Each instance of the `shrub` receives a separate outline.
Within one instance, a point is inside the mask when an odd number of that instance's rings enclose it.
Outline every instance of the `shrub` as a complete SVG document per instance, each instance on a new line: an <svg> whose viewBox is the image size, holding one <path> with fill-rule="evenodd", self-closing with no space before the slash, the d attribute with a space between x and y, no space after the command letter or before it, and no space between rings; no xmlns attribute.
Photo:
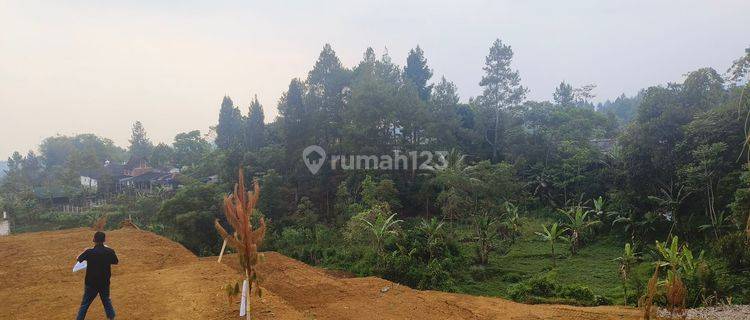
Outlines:
<svg viewBox="0 0 750 320"><path fill-rule="evenodd" d="M387 248L389 253L383 256L383 260L374 271L389 280L401 283L420 289L433 289L447 291L455 291L456 280L467 263L469 259L461 254L459 247L447 225L443 225L440 236L428 237L429 230L425 228L404 228L404 232L400 235L396 241Z"/></svg>
<svg viewBox="0 0 750 320"><path fill-rule="evenodd" d="M600 295L595 295L594 298L594 305L599 306L606 305L610 305L612 304L612 300L604 296Z"/></svg>
<svg viewBox="0 0 750 320"><path fill-rule="evenodd" d="M279 234L274 239L272 249L276 250L288 256L308 263L339 266L342 259L347 261L346 254L342 255L339 251L343 248L337 247L337 241L340 237L340 234L334 230L322 224L317 224L310 228L298 226L292 226L283 228Z"/></svg>
<svg viewBox="0 0 750 320"><path fill-rule="evenodd" d="M221 249L221 239L215 236L215 234L208 232L214 224L215 216L212 212L200 211L191 211L175 216L174 225L176 232L175 238L180 243L193 252L201 256L208 256L216 254Z"/></svg>
<svg viewBox="0 0 750 320"><path fill-rule="evenodd" d="M603 296L595 295L592 290L585 286L577 285L562 285L558 284L556 273L550 272L545 274L535 276L524 281L512 285L508 290L508 296L512 299L516 301L528 303L561 303L590 306L591 305L600 305L611 304L611 301Z"/></svg>
<svg viewBox="0 0 750 320"><path fill-rule="evenodd" d="M585 302L588 301L595 303L596 302L594 292L593 294L592 290L585 286L575 285L569 286L563 286L560 290L559 295L564 298L567 298Z"/></svg>
<svg viewBox="0 0 750 320"><path fill-rule="evenodd" d="M89 226L96 220L98 214L93 212L88 212L76 214L67 213L63 212L52 211L39 214L38 219L35 224L39 226L48 225L49 228L42 227L42 229L50 229L57 230Z"/></svg>
<svg viewBox="0 0 750 320"><path fill-rule="evenodd" d="M222 240L216 236L212 226L215 218L225 219L220 214L221 194L215 185L196 184L180 188L172 198L163 202L154 222L163 224L165 235L176 240L198 255L210 255L217 254L221 247ZM155 206L150 200L137 201L134 207L149 208ZM135 221L146 220L152 223L150 218L144 217Z"/></svg>
<svg viewBox="0 0 750 320"><path fill-rule="evenodd" d="M730 268L736 271L739 270L750 268L750 247L746 243L746 237L742 232L738 232L722 236L713 248L716 256L721 257L726 261Z"/></svg>
<svg viewBox="0 0 750 320"><path fill-rule="evenodd" d="M531 297L531 293L532 289L530 284L527 282L519 282L509 287L508 291L508 295L512 300L522 302L528 302Z"/></svg>

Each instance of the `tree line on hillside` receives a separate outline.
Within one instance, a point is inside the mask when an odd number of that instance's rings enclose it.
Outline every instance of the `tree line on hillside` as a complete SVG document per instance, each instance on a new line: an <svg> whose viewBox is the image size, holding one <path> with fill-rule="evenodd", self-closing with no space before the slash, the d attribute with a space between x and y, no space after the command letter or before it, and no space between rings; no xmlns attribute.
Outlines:
<svg viewBox="0 0 750 320"><path fill-rule="evenodd" d="M49 137L41 143L40 155L13 153L1 188L4 206L14 213L39 218L28 188L45 183L72 183L76 172L97 169L104 160L121 161L132 155L148 158L154 166L178 165L191 181L171 196L123 201L119 211L133 213L153 230L167 234L198 253L215 254L220 244L212 230L213 219L222 219L220 195L229 191L237 179L237 168L244 168L247 180L257 179L263 191L256 210L270 222L267 247L311 263L342 268L361 275L374 274L420 288L455 290L460 283L484 278L486 270L528 233L528 221L548 221L543 228L533 227L539 238L550 243L552 266L560 264L560 243L565 241L572 257L587 245L612 235L627 246L621 260L626 303L647 295L644 279L635 279L636 260L668 261L672 274L681 274L691 295L690 306L732 296L747 300L750 262L748 247L750 200L746 119L749 111L747 74L750 70L750 48L725 75L706 67L688 73L682 82L644 88L635 96L594 104L593 84L577 88L563 82L553 90L553 101L527 101L520 72L512 67L513 50L499 39L491 45L479 83L483 93L462 103L456 86L444 77L436 80L421 47L410 50L404 68L368 47L357 66L344 67L331 46L326 44L306 77L292 79L278 103L279 116L268 124L257 96L244 108L225 96L220 105L213 144L197 131L178 134L171 145L150 143L142 125L136 122L128 150L117 147L109 140L90 135ZM325 165L314 175L306 167L301 152L310 145L319 145L330 155L389 155L396 149L404 152L443 151L447 166L434 170L335 170ZM590 304L604 303L587 289L551 286L546 299L574 299ZM527 279L505 293L520 300L532 299L533 288L551 283L547 276ZM221 180L217 186L197 182L200 178L216 174ZM724 278L707 275L706 270L724 270ZM478 271L467 275L466 265L476 266ZM664 283L677 283L672 275ZM698 248L708 253L698 257Z"/></svg>

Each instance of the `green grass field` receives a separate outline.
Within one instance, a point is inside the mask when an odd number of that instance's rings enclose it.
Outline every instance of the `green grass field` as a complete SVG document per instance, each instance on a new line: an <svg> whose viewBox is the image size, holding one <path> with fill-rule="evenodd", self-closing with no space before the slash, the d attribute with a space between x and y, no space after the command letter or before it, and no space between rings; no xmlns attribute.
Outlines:
<svg viewBox="0 0 750 320"><path fill-rule="evenodd" d="M533 276L555 270L560 285L581 285L590 288L595 294L604 296L610 299L613 303L622 304L624 294L618 272L618 262L614 260L621 255L624 241L614 236L602 234L588 242L584 246L575 256L571 256L568 244L563 242L556 243L555 252L557 257L556 268L552 266L550 243L541 241L534 231L541 231L541 225L553 221L548 219L538 218L529 218L524 221L523 230L523 236L511 246L509 251L504 255L496 253L491 256L490 263L482 273L483 278L473 280L458 285L458 292L476 295L507 297L507 289L512 285Z"/></svg>

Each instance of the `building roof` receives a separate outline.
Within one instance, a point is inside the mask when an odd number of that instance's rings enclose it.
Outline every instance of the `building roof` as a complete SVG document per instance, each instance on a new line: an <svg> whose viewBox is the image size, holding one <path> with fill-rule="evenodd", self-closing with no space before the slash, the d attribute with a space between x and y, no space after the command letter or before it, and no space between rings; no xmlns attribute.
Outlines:
<svg viewBox="0 0 750 320"><path fill-rule="evenodd" d="M175 182L175 174L154 171L135 176L125 178L118 180L122 183L132 182L133 183L143 183L148 182L162 184L170 184Z"/></svg>

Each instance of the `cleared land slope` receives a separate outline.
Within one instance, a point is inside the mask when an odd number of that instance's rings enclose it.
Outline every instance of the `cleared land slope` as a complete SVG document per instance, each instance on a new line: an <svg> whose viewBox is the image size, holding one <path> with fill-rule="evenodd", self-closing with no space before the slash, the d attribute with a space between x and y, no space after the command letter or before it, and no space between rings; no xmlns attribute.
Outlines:
<svg viewBox="0 0 750 320"><path fill-rule="evenodd" d="M637 319L637 310L617 307L584 308L555 305L525 305L497 298L479 297L431 291L418 291L376 277L356 278L343 278L273 252L267 252L261 268L263 276L263 298L252 297L254 319ZM112 295L119 319L238 319L238 303L229 304L221 288L226 284L239 278L234 268L236 260L232 255L225 257L226 265L216 263L215 258L198 258L177 243L148 232L129 229L108 231L108 245L117 251L121 264L113 268ZM87 228L60 231L31 233L0 237L0 319L73 319L81 298L83 273L71 273L76 255L90 245L93 232ZM88 319L104 319L101 305L97 300L90 310Z"/></svg>

